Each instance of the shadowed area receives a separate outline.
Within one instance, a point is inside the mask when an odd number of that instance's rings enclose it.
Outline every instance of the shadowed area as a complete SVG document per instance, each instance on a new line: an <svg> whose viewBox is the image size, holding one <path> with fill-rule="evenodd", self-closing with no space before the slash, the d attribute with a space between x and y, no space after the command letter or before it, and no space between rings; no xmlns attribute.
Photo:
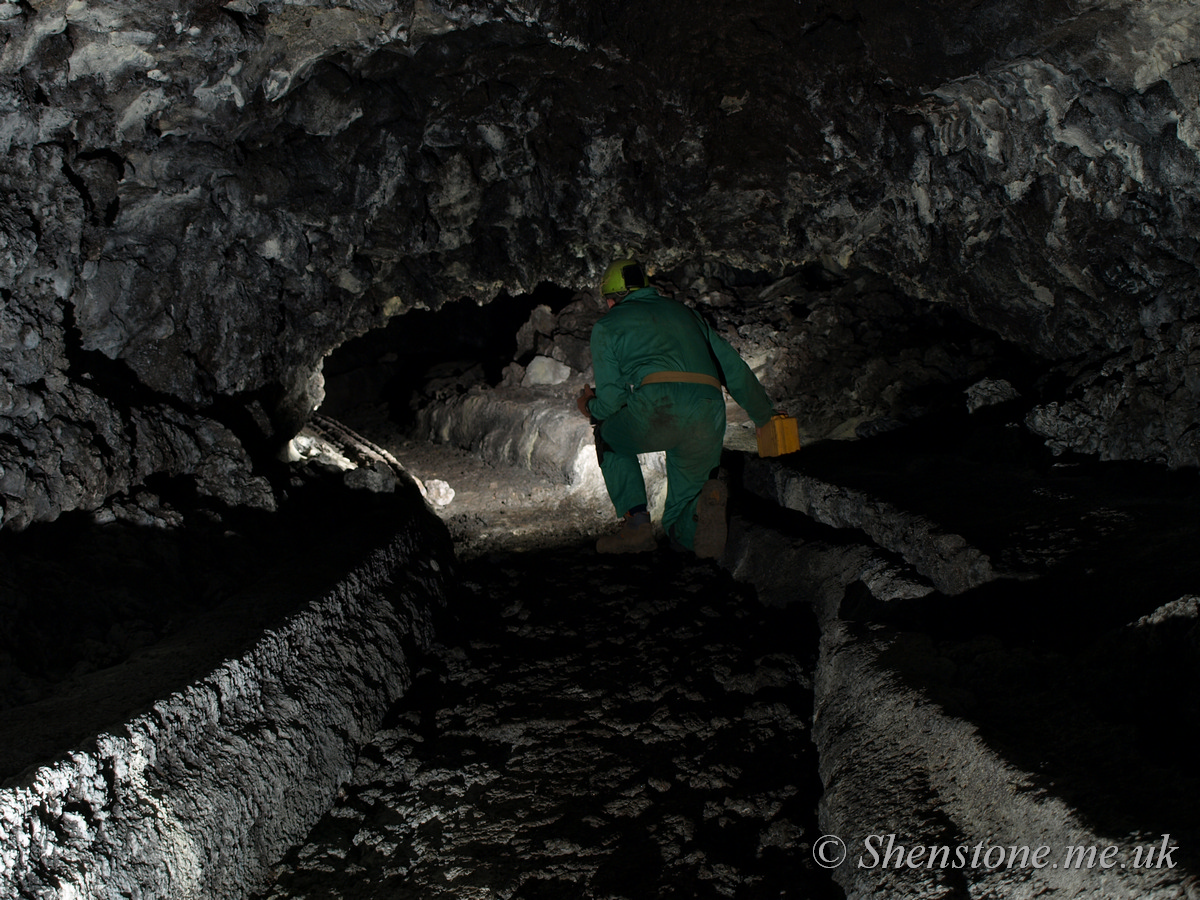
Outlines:
<svg viewBox="0 0 1200 900"><path fill-rule="evenodd" d="M10 536L0 546L0 656L3 690L0 697L0 782L14 778L26 767L55 759L208 674L225 660L243 655L267 631L327 593L389 536L408 528L420 502L415 486L403 485L401 495L349 490L340 478L311 469L297 475L288 501L277 512L206 510L184 495L162 507L157 496L141 527L128 520L102 524L78 514ZM150 520L163 515L179 517L173 528ZM437 521L430 515L423 526L430 530ZM448 551L449 539L443 534L439 544Z"/></svg>

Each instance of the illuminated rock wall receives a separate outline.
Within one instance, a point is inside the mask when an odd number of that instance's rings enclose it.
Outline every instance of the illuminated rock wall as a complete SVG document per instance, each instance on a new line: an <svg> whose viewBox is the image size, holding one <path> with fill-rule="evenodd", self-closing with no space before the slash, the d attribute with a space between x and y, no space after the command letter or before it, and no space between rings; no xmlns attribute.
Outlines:
<svg viewBox="0 0 1200 900"><path fill-rule="evenodd" d="M175 617L164 639L102 666L74 665L70 682L34 702L0 709L4 742L0 757L0 897L109 898L125 897L240 898L262 887L272 866L327 810L386 711L406 692L433 637L435 617L453 591L455 560L446 530L428 510L414 485L378 494L342 488L334 510L305 517L285 508L277 516L331 545L307 544L293 531L293 554L261 550L250 572L235 577L230 601L198 615L171 596L170 583L155 575L155 553L141 526L142 575L162 612ZM203 591L220 590L192 547L176 555L172 565ZM83 586L86 619L103 616L115 590L96 577L94 587ZM18 594L32 588L8 567L6 589ZM55 656L69 656L68 626L62 622L64 646L46 649ZM5 626L20 631L34 615L27 610ZM120 618L94 636L121 632ZM223 564L234 565L232 546L226 542ZM277 521L261 530L283 530Z"/></svg>

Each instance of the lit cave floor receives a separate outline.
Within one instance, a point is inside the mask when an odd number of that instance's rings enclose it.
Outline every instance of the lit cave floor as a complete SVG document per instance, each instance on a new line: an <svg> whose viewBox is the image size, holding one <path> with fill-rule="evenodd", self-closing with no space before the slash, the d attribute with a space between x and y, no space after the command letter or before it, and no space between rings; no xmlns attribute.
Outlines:
<svg viewBox="0 0 1200 900"><path fill-rule="evenodd" d="M390 712L335 806L280 866L266 898L622 898L661 897L818 898L843 896L811 861L819 786L810 729L816 625L808 605L768 610L717 566L668 552L613 558L596 555L589 544L545 550L486 554L464 563L455 614L408 694Z"/></svg>

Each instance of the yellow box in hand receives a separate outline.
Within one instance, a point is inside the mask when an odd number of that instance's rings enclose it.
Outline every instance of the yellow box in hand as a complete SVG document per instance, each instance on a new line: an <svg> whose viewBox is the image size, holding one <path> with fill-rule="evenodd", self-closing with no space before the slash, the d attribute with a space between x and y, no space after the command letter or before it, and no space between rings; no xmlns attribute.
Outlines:
<svg viewBox="0 0 1200 900"><path fill-rule="evenodd" d="M757 431L758 453L760 457L772 457L794 452L800 449L800 444L797 420L785 414L779 414L772 417L771 421Z"/></svg>

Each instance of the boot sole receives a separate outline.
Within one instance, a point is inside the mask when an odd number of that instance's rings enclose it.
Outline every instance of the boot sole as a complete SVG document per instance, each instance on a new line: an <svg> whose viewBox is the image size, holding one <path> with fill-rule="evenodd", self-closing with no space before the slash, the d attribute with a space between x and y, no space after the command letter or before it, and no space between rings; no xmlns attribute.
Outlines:
<svg viewBox="0 0 1200 900"><path fill-rule="evenodd" d="M694 552L699 559L718 559L724 552L727 536L726 512L728 499L728 488L722 481L711 479L704 484L697 502L697 525L694 541Z"/></svg>
<svg viewBox="0 0 1200 900"><path fill-rule="evenodd" d="M607 535L598 539L596 545L597 552L603 554L619 554L649 552L657 551L658 543L650 525L648 524L637 529L639 533L636 539L628 532L627 527L617 534Z"/></svg>

